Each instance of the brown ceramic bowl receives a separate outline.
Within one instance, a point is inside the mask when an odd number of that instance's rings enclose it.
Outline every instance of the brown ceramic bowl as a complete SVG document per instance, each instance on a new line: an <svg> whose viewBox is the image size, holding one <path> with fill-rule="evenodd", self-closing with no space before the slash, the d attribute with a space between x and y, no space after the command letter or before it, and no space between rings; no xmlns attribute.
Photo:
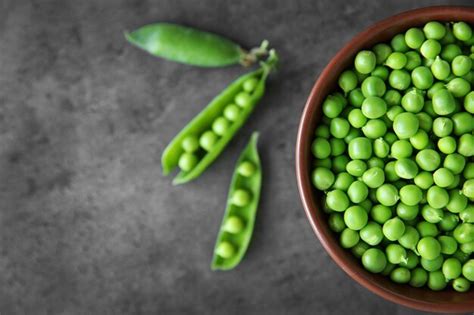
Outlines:
<svg viewBox="0 0 474 315"><path fill-rule="evenodd" d="M420 26L429 21L434 20L447 22L454 21L464 21L474 24L474 8L468 7L440 6L419 9L399 14L377 23L356 36L339 51L322 72L315 84L308 99L301 118L297 140L296 153L296 167L299 192L308 218L317 237L335 262L354 280L371 291L386 299L399 304L420 310L436 312L474 312L474 289L467 293L459 293L451 289L440 292L435 292L425 288L414 288L407 285L400 285L392 282L386 277L370 273L365 270L351 252L340 247L337 237L330 229L327 222L327 215L320 209L320 196L313 187L310 180L311 164L312 159L310 147L312 142L315 128L321 115L321 104L325 97L336 88L339 74L352 64L355 54L362 49L369 49L375 44L389 41L391 37L414 26Z"/></svg>

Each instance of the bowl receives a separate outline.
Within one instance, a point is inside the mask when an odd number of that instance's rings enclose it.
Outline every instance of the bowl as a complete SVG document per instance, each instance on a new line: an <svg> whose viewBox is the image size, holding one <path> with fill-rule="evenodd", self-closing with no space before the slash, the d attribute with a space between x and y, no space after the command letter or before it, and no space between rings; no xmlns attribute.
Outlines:
<svg viewBox="0 0 474 315"><path fill-rule="evenodd" d="M459 293L451 289L438 292L432 291L426 288L415 288L408 285L396 284L387 277L366 271L351 252L341 247L336 236L330 229L327 222L327 216L318 203L321 195L313 188L310 177L312 157L310 148L316 126L321 115L321 105L325 97L337 87L337 80L340 73L351 65L357 52L363 49L369 49L375 44L389 41L391 37L412 27L420 26L429 21L436 20L441 22L464 21L474 24L474 8L470 7L446 6L435 6L408 11L391 17L376 23L357 35L342 48L332 59L322 72L313 87L304 109L299 127L296 148L296 168L298 188L305 211L313 229L323 246L335 262L354 280L374 293L388 300L405 306L424 311L457 313L474 311L474 286L469 292Z"/></svg>

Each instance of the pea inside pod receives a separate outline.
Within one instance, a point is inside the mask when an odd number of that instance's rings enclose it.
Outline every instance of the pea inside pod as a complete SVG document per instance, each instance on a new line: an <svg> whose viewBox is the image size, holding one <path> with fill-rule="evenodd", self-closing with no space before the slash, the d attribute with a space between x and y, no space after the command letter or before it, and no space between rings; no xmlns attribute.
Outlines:
<svg viewBox="0 0 474 315"><path fill-rule="evenodd" d="M162 156L161 162L164 175L167 175L178 166L181 170L173 181L174 185L185 183L198 177L219 155L237 132L243 125L257 104L264 94L266 80L269 74L276 65L278 57L273 50L266 62L262 62L260 69L249 73L242 76L228 86L175 137L166 148ZM189 154L196 155L196 159L189 158ZM181 163L184 155L186 163Z"/></svg>
<svg viewBox="0 0 474 315"><path fill-rule="evenodd" d="M247 51L234 42L221 36L211 33L180 25L169 23L156 23L141 27L134 31L130 32L125 32L125 38L132 44L142 49L155 56L180 63L204 67L221 67L239 63L245 66L248 66L254 63L262 57L267 55L268 41L263 41L261 46Z"/></svg>
<svg viewBox="0 0 474 315"><path fill-rule="evenodd" d="M216 241L211 267L214 270L228 270L233 268L238 265L243 258L250 242L252 236L261 189L262 179L262 170L257 148L258 133L253 133L249 142L241 154L237 162L233 175L229 190L228 199L222 223Z"/></svg>

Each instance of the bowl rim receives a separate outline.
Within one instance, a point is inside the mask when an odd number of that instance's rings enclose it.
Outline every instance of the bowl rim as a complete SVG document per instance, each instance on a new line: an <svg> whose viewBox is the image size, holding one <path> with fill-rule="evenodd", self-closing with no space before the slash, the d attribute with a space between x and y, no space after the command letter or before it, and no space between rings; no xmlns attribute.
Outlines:
<svg viewBox="0 0 474 315"><path fill-rule="evenodd" d="M353 56L358 51L365 48L369 39L382 34L385 30L395 26L407 28L433 20L466 20L466 15L474 20L474 7L464 6L432 6L406 11L381 20L371 25L356 35L345 44L328 63L318 77L312 88L303 110L299 125L296 143L296 177L299 194L307 217L314 232L325 249L337 265L341 268L355 281L372 292L389 301L408 307L424 311L439 312L474 312L474 301L458 303L450 302L431 302L410 297L396 293L373 281L363 274L358 272L351 261L343 254L345 250L336 242L334 237L327 227L327 222L318 220L316 213L320 211L314 195L314 191L310 178L310 142L312 133L315 127L314 117L319 109L321 100L316 100L321 98L319 90L326 89L329 84L326 79L336 66L349 55Z"/></svg>

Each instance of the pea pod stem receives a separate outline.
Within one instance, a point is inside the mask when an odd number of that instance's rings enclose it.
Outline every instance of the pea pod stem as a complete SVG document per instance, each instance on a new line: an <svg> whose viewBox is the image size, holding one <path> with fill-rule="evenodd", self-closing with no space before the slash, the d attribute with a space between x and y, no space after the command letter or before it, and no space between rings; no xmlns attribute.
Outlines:
<svg viewBox="0 0 474 315"><path fill-rule="evenodd" d="M258 132L254 132L251 137L249 142L238 158L229 189L228 197L225 211L220 229L217 237L211 265L211 270L229 270L235 268L242 260L250 243L253 232L258 205L260 197L262 182L262 174L261 163L257 148ZM246 205L236 205L234 199L236 191L244 189L242 190L249 191L250 199ZM222 243L230 244L228 246L234 249L234 254L230 257L222 257L219 252L219 248ZM231 217L240 219L243 224L239 230L233 229L229 230L227 223ZM244 163L249 163L254 166L253 173L244 173L240 172L239 167Z"/></svg>
<svg viewBox="0 0 474 315"><path fill-rule="evenodd" d="M178 161L184 151L181 145L183 140L189 135L193 135L197 136L210 129L212 122L223 113L225 107L234 101L234 97L242 90L242 86L245 81L252 78L257 78L259 82L250 96L250 104L241 109L238 119L233 122L225 133L219 138L210 151L206 152L195 166L189 171L180 171L173 181L174 185L186 183L196 178L204 172L220 154L238 131L244 124L263 95L265 88L265 83L268 75L276 65L278 60L276 53L272 49L266 61L262 63L259 69L246 74L240 77L232 83L216 97L174 138L166 148L162 156L162 167L164 175L167 175L178 166Z"/></svg>

